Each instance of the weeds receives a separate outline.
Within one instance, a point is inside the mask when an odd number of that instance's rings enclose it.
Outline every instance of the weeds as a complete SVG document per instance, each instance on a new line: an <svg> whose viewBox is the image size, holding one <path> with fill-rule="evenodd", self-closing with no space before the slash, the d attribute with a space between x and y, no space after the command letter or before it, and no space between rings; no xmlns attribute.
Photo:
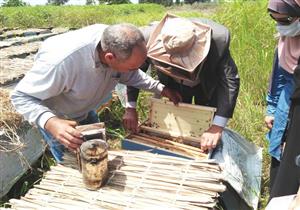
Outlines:
<svg viewBox="0 0 300 210"><path fill-rule="evenodd" d="M137 5L129 4L127 5L112 5L90 6L45 6L23 7L0 7L0 28L6 27L11 28L18 27L22 28L39 27L67 27L76 28L97 23L112 24L122 22L130 22L137 25L145 25L157 18L161 18L166 10L161 6L153 4L141 4Z"/></svg>

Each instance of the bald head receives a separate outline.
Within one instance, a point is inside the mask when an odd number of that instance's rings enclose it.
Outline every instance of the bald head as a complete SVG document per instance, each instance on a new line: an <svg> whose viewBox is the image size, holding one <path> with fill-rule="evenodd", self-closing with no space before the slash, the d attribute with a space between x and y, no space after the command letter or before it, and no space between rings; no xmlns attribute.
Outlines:
<svg viewBox="0 0 300 210"><path fill-rule="evenodd" d="M102 35L101 42L101 47L102 51L106 52L110 52L120 59L124 60L130 57L134 48L137 47L141 46L141 48L144 44L145 40L142 33L141 32L138 28L131 24L127 24L123 23L124 24L117 24L109 26L105 29Z"/></svg>

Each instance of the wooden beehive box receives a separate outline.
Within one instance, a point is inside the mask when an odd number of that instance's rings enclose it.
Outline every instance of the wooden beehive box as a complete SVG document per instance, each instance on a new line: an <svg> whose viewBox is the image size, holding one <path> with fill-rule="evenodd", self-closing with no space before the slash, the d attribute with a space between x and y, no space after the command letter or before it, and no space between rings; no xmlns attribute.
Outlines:
<svg viewBox="0 0 300 210"><path fill-rule="evenodd" d="M139 133L135 134L130 134L126 139L126 141L131 141L131 143L141 144L141 145L169 151L178 155L190 158L207 158L207 156L200 148L200 137L211 125L216 108L180 103L177 107L171 102L161 99L151 99L150 115L148 120L141 125ZM132 149L128 147L124 149Z"/></svg>

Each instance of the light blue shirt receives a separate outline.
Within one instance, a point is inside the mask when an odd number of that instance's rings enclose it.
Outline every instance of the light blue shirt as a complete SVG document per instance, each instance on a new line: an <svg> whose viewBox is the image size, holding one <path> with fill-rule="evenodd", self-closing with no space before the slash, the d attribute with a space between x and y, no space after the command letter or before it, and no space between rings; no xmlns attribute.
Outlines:
<svg viewBox="0 0 300 210"><path fill-rule="evenodd" d="M280 161L282 151L281 147L283 135L286 128L287 123L288 119L288 115L291 101L290 102L290 98L294 90L294 85L293 74L291 74L279 66L278 61L278 57L276 57L274 63L272 75L267 96L267 105L266 116L274 116L274 120L272 129L267 133L266 137L269 142L269 151L270 155Z"/></svg>

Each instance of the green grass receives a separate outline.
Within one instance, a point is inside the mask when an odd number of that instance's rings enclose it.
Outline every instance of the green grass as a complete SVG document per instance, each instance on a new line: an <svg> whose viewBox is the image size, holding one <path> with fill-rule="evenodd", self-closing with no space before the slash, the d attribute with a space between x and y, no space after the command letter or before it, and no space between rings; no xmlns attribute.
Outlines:
<svg viewBox="0 0 300 210"><path fill-rule="evenodd" d="M148 23L157 18L161 18L165 11L164 7L153 4L141 4L139 5L129 4L127 5L112 5L90 6L45 6L23 7L0 7L0 28L5 27L19 27L23 28L34 27L72 27L76 28L96 23L102 23L109 24L121 22L130 22L140 26Z"/></svg>
<svg viewBox="0 0 300 210"><path fill-rule="evenodd" d="M271 72L274 49L276 45L276 41L273 37L275 30L274 23L268 15L266 10L267 6L267 0L254 1L229 3L224 3L217 5L201 4L197 5L165 8L161 6L152 4L132 5L92 6L69 6L57 7L53 6L39 7L7 8L0 8L0 27L43 27L56 26L79 27L95 23L105 23L130 22L139 26L144 25L152 21L161 19L167 11L180 16L187 17L207 17L212 19L227 26L231 32L231 53L238 67L241 80L241 86L236 108L233 119L230 122L229 126L250 141L263 148L267 148L265 137L266 130L263 121L266 104L265 99L268 83L268 77ZM117 101L113 108L107 111L114 115L110 120L113 125L108 130L113 138L124 136L125 132L123 128L116 126L116 124L120 125L122 115L124 110ZM142 94L139 100L139 112L144 120L147 115L147 105L143 102L148 99L148 94ZM268 182L268 178L262 179L262 194L261 198L262 210L268 198L267 188ZM267 149L264 150L263 173L263 177L268 177L269 158L267 156Z"/></svg>

